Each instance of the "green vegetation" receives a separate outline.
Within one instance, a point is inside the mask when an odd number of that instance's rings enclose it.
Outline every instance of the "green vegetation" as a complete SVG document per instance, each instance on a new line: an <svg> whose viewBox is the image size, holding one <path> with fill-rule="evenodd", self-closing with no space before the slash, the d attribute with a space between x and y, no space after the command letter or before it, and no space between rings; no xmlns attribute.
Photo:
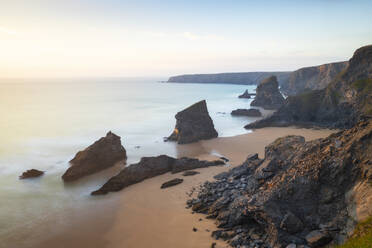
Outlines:
<svg viewBox="0 0 372 248"><path fill-rule="evenodd" d="M358 224L354 231L353 235L350 238L345 244L338 246L335 247L338 248L371 248L372 246L372 217L369 217L368 219Z"/></svg>
<svg viewBox="0 0 372 248"><path fill-rule="evenodd" d="M372 79L362 79L364 80L359 80L352 83L351 86L357 90L358 92L358 97L361 104L361 108L364 113L368 115L372 115Z"/></svg>

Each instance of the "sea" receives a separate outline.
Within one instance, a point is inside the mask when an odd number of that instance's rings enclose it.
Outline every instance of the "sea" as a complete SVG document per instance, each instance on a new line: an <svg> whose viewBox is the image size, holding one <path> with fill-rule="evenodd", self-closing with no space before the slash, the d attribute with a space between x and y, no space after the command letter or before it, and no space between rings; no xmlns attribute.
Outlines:
<svg viewBox="0 0 372 248"><path fill-rule="evenodd" d="M82 79L0 79L0 243L0 247L32 247L32 241L43 235L46 228L52 233L56 226L64 227L67 212L76 213L98 202L89 193L97 189L109 178L117 173L119 169L107 170L94 177L90 177L71 184L64 184L61 177L74 155L110 131L120 136L128 156L127 164L138 162L141 157L165 154L176 157L181 156L177 152L177 144L163 141L164 137L170 135L175 125L175 114L196 102L205 99L219 137L233 136L250 132L242 127L257 119L250 117L232 117L229 112L238 108L249 108L251 99L239 99L238 95L243 93L247 89L251 92L255 92L255 86L221 84L163 83L164 78L86 78ZM26 180L18 180L22 172L32 168L45 171L45 175L39 178Z"/></svg>

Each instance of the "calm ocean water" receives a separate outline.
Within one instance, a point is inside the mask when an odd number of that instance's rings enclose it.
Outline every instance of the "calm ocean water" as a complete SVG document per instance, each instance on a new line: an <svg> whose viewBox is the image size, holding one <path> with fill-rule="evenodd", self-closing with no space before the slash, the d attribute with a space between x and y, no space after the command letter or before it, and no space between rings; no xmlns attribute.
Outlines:
<svg viewBox="0 0 372 248"><path fill-rule="evenodd" d="M72 185L64 185L60 177L68 166L68 161L79 151L106 134L110 130L120 136L128 155L128 164L137 161L143 156L152 156L162 154L177 156L176 144L170 142L164 143L163 138L171 133L175 124L174 116L177 112L202 99L206 99L210 113L220 137L241 134L248 132L242 127L255 118L232 118L229 113L235 108L248 108L251 100L237 98L245 89L254 90L255 86L203 84L179 84L157 83L158 79L138 79L56 80L28 81L14 80L10 81L2 80L0 84L0 111L1 115L0 134L0 247L10 247L8 243L18 238L19 233L24 233L23 238L28 239L27 233L51 216L62 216L57 222L63 226L63 213L72 209L79 209L96 202L88 195L91 191L96 189L108 178L118 171L105 171L93 180L82 180ZM17 178L22 172L31 168L45 170L46 174L41 178L21 181Z"/></svg>

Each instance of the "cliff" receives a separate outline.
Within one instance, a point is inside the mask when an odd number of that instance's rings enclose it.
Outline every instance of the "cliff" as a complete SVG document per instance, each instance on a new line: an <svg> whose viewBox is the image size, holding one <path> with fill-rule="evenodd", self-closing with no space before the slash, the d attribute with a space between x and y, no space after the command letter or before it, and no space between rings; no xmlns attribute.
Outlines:
<svg viewBox="0 0 372 248"><path fill-rule="evenodd" d="M289 79L290 72L244 72L240 73L230 73L208 74L191 74L185 75L173 76L168 79L168 82L175 83L204 83L225 84L235 84L252 85L256 85L260 83L263 79L273 75L277 77L279 84L285 83Z"/></svg>
<svg viewBox="0 0 372 248"><path fill-rule="evenodd" d="M311 91L298 95L288 97L282 107L270 117L248 125L245 128L258 128L270 126L307 125L312 125L333 128L349 128L363 117L372 115L372 44L356 50L347 67L339 74L335 78L325 89Z"/></svg>
<svg viewBox="0 0 372 248"><path fill-rule="evenodd" d="M343 62L331 63L318 66L307 67L299 69L291 73L289 77L288 81L284 81L281 85L282 92L288 95L295 95L306 91L323 89L343 70L347 67L348 63L347 60Z"/></svg>

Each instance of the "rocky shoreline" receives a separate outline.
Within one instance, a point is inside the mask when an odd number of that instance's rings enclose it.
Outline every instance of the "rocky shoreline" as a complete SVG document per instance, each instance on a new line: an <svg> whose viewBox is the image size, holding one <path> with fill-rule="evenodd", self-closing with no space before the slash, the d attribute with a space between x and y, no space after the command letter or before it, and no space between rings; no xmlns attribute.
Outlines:
<svg viewBox="0 0 372 248"><path fill-rule="evenodd" d="M370 185L372 180L372 155L371 151L372 147L372 120L358 123L355 127L332 135L326 138L307 142L300 136L289 136L278 139L265 148L265 159L260 159L256 154L249 156L242 165L215 176L216 181L206 182L200 186L196 197L187 201L187 206L196 212L206 214L208 218L215 218L218 230L212 233L213 238L226 240L233 247L321 247L329 243L337 244L345 241L356 222L364 219L372 214L372 206L369 201L362 201L361 198L372 195L372 189ZM353 189L358 186L357 192Z"/></svg>

